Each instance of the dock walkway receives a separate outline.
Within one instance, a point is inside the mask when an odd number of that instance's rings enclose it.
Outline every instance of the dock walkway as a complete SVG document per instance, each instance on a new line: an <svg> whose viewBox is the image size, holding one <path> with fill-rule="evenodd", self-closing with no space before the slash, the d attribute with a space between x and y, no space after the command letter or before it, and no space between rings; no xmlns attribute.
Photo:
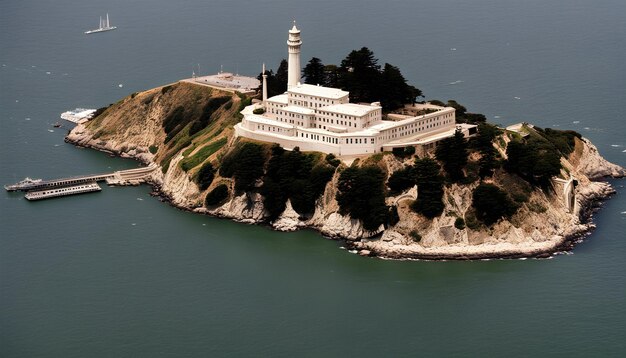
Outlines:
<svg viewBox="0 0 626 358"><path fill-rule="evenodd" d="M28 178L21 182L15 184L3 186L8 191L23 191L28 193L24 196L29 200L35 200L82 193L87 192L100 191L97 181L105 181L110 185L137 185L145 182L158 167L155 163L145 167L137 168L102 174L95 174L48 180L33 180Z"/></svg>

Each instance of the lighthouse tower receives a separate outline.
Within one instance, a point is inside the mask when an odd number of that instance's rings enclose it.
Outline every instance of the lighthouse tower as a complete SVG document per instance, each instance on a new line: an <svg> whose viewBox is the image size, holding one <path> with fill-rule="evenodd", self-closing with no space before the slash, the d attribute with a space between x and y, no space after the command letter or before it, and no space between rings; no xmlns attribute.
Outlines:
<svg viewBox="0 0 626 358"><path fill-rule="evenodd" d="M288 46L288 83L287 88L288 90L297 85L300 81L301 76L300 55L300 50L302 43L300 36L300 30L297 28L294 20L292 30L289 30L289 37L287 42Z"/></svg>

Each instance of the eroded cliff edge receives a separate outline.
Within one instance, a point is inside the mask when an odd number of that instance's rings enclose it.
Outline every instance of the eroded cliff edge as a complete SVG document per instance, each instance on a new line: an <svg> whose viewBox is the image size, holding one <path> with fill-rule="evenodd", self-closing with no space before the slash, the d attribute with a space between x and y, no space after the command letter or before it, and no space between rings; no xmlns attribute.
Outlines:
<svg viewBox="0 0 626 358"><path fill-rule="evenodd" d="M250 100L238 95L186 83L179 83L133 94L110 106L87 124L75 127L67 136L67 142L136 159L144 163L155 163L163 169L155 172L150 180L153 186L176 207L192 211L249 223L267 223L277 230L286 231L312 227L328 237L345 239L347 247L366 255L398 259L469 259L507 257L542 257L570 247L583 235L594 227L589 218L592 208L615 192L607 182L595 181L607 177L623 177L626 170L603 159L593 144L584 138L576 139L574 152L561 159L562 177L575 177L574 202L569 209L559 187L548 190L533 187L515 214L492 225L459 228L455 223L458 218L464 218L471 211L472 192L479 183L451 184L444 186L444 212L431 220L416 213L409 207L417 192L416 187L385 197L386 204L397 209L397 222L366 231L362 221L351 218L349 214L342 214L336 198L340 174L346 164L331 168L333 173L310 213L299 213L288 199L279 215L272 215L264 204L264 198L259 189L263 184L261 179L251 185L252 190L235 190L236 179L220 176L219 168L225 157L240 145L242 140L234 137L232 126L239 121L239 112ZM356 166L374 165L388 175L409 165L413 158L400 158L390 153L359 160ZM208 193L214 192L218 186L227 187L227 196L214 205L207 205L205 199ZM514 178L498 170L489 181L501 187L515 185ZM209 184L206 179L209 167L213 167Z"/></svg>

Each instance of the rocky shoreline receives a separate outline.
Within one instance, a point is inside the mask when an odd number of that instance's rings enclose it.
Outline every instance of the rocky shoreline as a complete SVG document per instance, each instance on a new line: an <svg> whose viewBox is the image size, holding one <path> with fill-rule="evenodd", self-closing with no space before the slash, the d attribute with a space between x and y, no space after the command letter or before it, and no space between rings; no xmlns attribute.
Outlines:
<svg viewBox="0 0 626 358"><path fill-rule="evenodd" d="M345 248L365 256L396 260L469 260L534 258L545 259L561 252L569 252L596 228L592 221L593 215L605 200L616 192L605 182L593 182L595 188L587 193L579 202L579 222L568 234L550 241L549 245L538 247L511 246L507 247L497 243L492 245L480 245L482 250L468 251L468 245L450 245L441 250L434 248L428 252L398 250L392 245L381 245L385 232L379 233L364 239L362 229L360 237L342 235L342 231L330 230L311 219L302 222L297 218L289 217L288 213L283 214L277 221L297 220L299 222L279 225L265 221L262 214L255 217L241 213L226 212L219 208L210 210L186 204L163 187L163 177L159 175L148 182L152 187L152 195L181 210L228 219L250 224L267 225L278 231L290 231L306 228L314 229L327 238L342 241ZM131 153L102 146L90 138L73 135L73 130L66 138L66 142L82 147L102 151L115 156L134 159L146 165L153 163L148 152L135 150ZM598 162L606 168L591 167L596 180L606 177L624 177L623 169L610 163ZM233 198L229 203L231 207L237 198ZM348 218L340 218L340 220L351 220Z"/></svg>
<svg viewBox="0 0 626 358"><path fill-rule="evenodd" d="M77 146L94 149L125 158L133 158L147 165L155 163L161 167L147 180L158 199L182 210L253 224L267 225L278 231L292 231L307 228L315 230L325 237L344 241L344 246L362 255L388 259L471 260L501 258L548 257L556 252L568 251L594 228L592 220L593 208L614 193L609 183L596 181L605 177L623 177L626 173L624 169L605 160L587 139L576 138L573 153L561 158L561 178L576 178L576 185L567 188L573 194L565 194L565 186L546 191L529 186L502 170L488 179L501 187L517 186L525 194L514 216L487 227L479 223L471 228L457 226L454 220L471 218L472 192L479 183L444 186L444 209L441 215L429 220L411 210L408 203L417 196L416 186L386 200L386 206L396 206L399 221L385 230L382 226L373 232L365 230L362 222L341 213L336 197L340 172L336 171L316 202L313 213L303 216L296 212L288 199L283 213L271 223L261 195L256 192L233 195L234 180L217 175L209 188L201 190L193 179L199 165L183 170L183 164L216 136L223 141L222 147L208 159L219 168L221 158L238 144L232 129L242 99L237 96L184 84L173 86L156 88L129 96L112 105L98 117L71 130L65 140ZM222 98L228 94L232 103L212 115L214 132L208 132L201 138L168 142L164 124L175 108L199 109L214 98ZM370 162L389 174L410 165L413 161L386 154ZM227 201L215 207L204 207L204 200L207 193L220 183L230 187Z"/></svg>

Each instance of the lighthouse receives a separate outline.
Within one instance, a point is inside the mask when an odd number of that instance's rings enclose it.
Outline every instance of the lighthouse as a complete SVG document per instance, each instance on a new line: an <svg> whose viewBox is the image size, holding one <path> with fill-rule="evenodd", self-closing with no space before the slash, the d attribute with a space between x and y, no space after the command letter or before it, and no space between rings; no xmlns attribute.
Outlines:
<svg viewBox="0 0 626 358"><path fill-rule="evenodd" d="M288 45L288 81L287 88L288 90L295 86L299 84L301 76L300 54L300 50L302 43L300 35L300 30L297 28L294 20L292 30L289 30L289 35L287 43Z"/></svg>

